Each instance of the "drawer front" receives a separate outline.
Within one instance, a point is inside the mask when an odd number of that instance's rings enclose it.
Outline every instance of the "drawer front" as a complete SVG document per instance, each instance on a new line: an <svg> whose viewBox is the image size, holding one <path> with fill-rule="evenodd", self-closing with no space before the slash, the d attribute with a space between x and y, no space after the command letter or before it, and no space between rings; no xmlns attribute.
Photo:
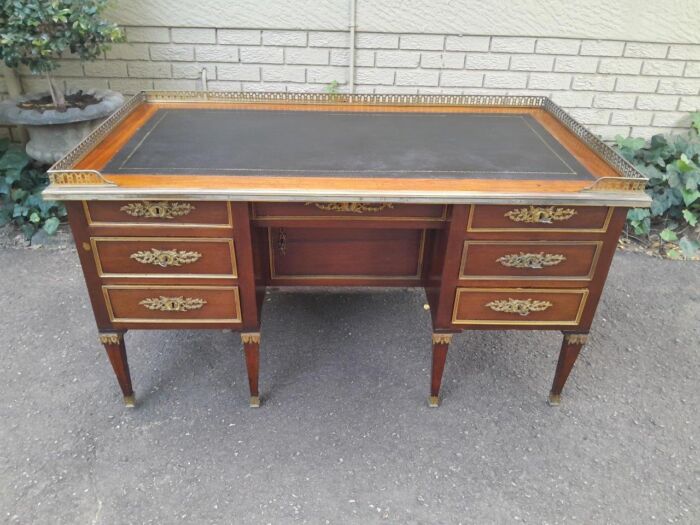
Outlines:
<svg viewBox="0 0 700 525"><path fill-rule="evenodd" d="M89 224L95 226L121 225L128 226L153 226L194 227L199 226L228 228L232 226L232 219L230 206L228 202L214 202L174 200L152 201L84 201L84 207L86 216Z"/></svg>
<svg viewBox="0 0 700 525"><path fill-rule="evenodd" d="M324 218L330 219L357 220L424 220L445 221L447 207L442 205L399 204L387 203L270 203L258 202L253 204L253 219L294 219L298 220Z"/></svg>
<svg viewBox="0 0 700 525"><path fill-rule="evenodd" d="M98 274L102 277L153 277L224 278L237 278L237 271L234 244L232 239L203 238L117 237L92 237L91 244Z"/></svg>
<svg viewBox="0 0 700 525"><path fill-rule="evenodd" d="M511 289L457 288L452 321L455 325L572 325L578 325L588 296L588 289L559 290L555 289L529 289L517 288Z"/></svg>
<svg viewBox="0 0 700 525"><path fill-rule="evenodd" d="M514 279L537 280L548 279L571 280L589 280L593 277L603 241L580 241L576 242L536 241L527 242L509 241L465 241L464 245L459 277L463 280L478 279Z"/></svg>
<svg viewBox="0 0 700 525"><path fill-rule="evenodd" d="M110 285L101 287L111 321L127 323L206 323L241 322L240 304L238 287L206 286L169 286Z"/></svg>
<svg viewBox="0 0 700 525"><path fill-rule="evenodd" d="M335 278L364 279L419 279L422 270L425 230L399 229L311 228L269 228L270 254L270 268L272 278L297 279L331 279Z"/></svg>
<svg viewBox="0 0 700 525"><path fill-rule="evenodd" d="M613 208L559 205L550 206L542 205L473 205L470 211L467 227L468 232L494 232L498 231L523 232L530 231L575 232L605 232L611 217Z"/></svg>

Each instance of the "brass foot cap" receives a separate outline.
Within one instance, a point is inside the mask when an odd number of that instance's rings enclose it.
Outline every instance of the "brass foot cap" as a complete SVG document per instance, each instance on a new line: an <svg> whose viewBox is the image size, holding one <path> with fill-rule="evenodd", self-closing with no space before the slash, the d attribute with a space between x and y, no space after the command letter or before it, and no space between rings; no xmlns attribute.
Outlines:
<svg viewBox="0 0 700 525"><path fill-rule="evenodd" d="M554 394L550 393L549 397L548 402L550 406L559 406L560 404L560 397L562 397L558 394Z"/></svg>
<svg viewBox="0 0 700 525"><path fill-rule="evenodd" d="M251 396L250 399L250 407L253 408L259 408L260 406L260 400L259 396Z"/></svg>
<svg viewBox="0 0 700 525"><path fill-rule="evenodd" d="M428 399L428 406L431 407L439 407L440 402L439 401L439 397L437 396L430 396Z"/></svg>
<svg viewBox="0 0 700 525"><path fill-rule="evenodd" d="M135 406L135 397L133 394L128 396L124 396L124 403L127 408L134 408Z"/></svg>

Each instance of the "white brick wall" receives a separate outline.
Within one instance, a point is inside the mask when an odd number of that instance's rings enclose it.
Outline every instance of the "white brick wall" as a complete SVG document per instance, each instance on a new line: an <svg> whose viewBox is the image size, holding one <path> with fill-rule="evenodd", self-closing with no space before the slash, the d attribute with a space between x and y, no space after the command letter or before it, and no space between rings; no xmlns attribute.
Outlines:
<svg viewBox="0 0 700 525"><path fill-rule="evenodd" d="M700 109L700 45L582 39L460 35L448 34L407 34L359 32L356 37L355 82L357 93L533 94L549 96L595 132L610 140L617 134L649 136L659 132L684 132L688 125L688 112ZM127 43L114 46L100 62L82 64L73 58L64 60L57 76L67 87L109 87L131 95L141 89L198 89L201 69L206 67L210 90L321 92L330 82L337 81L342 92L347 90L349 34L345 31L302 31L228 28L126 27ZM44 89L44 81L21 71L25 89ZM0 99L4 96L0 82Z"/></svg>

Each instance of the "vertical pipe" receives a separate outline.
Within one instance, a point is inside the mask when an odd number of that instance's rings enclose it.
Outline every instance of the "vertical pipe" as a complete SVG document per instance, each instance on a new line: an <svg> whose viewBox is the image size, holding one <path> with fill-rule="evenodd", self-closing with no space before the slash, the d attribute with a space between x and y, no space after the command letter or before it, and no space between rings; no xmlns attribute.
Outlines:
<svg viewBox="0 0 700 525"><path fill-rule="evenodd" d="M355 43L356 21L357 0L350 0L350 27L349 62L349 74L348 85L350 94L354 93L355 87L354 83L355 55Z"/></svg>
<svg viewBox="0 0 700 525"><path fill-rule="evenodd" d="M10 98L18 98L23 92L20 80L15 70L10 68L3 64L2 63L3 74ZM17 132L17 135L12 134L15 140L19 139L20 142L25 143L28 141L28 137L26 129L22 126L18 126L14 128Z"/></svg>

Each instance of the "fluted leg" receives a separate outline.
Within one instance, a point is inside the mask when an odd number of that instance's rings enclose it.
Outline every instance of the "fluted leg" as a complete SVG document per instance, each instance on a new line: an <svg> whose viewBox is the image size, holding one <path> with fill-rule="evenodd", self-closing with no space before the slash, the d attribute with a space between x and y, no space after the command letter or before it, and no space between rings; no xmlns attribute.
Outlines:
<svg viewBox="0 0 700 525"><path fill-rule="evenodd" d="M133 408L135 405L135 399L132 386L127 357L123 335L123 331L118 333L100 333L100 341L104 346L124 397L124 402L127 407Z"/></svg>
<svg viewBox="0 0 700 525"><path fill-rule="evenodd" d="M250 406L256 408L260 406L260 402L258 386L259 368L259 355L260 333L241 333L241 337L244 349L248 377L250 393Z"/></svg>
<svg viewBox="0 0 700 525"><path fill-rule="evenodd" d="M430 407L438 407L440 402L440 388L449 345L452 339L452 334L446 334L434 333L432 336L432 358L431 381L430 397L428 403Z"/></svg>
<svg viewBox="0 0 700 525"><path fill-rule="evenodd" d="M560 397L564 386L583 346L587 340L587 334L564 334L562 345L551 390L549 397L549 404L557 407L560 403Z"/></svg>

